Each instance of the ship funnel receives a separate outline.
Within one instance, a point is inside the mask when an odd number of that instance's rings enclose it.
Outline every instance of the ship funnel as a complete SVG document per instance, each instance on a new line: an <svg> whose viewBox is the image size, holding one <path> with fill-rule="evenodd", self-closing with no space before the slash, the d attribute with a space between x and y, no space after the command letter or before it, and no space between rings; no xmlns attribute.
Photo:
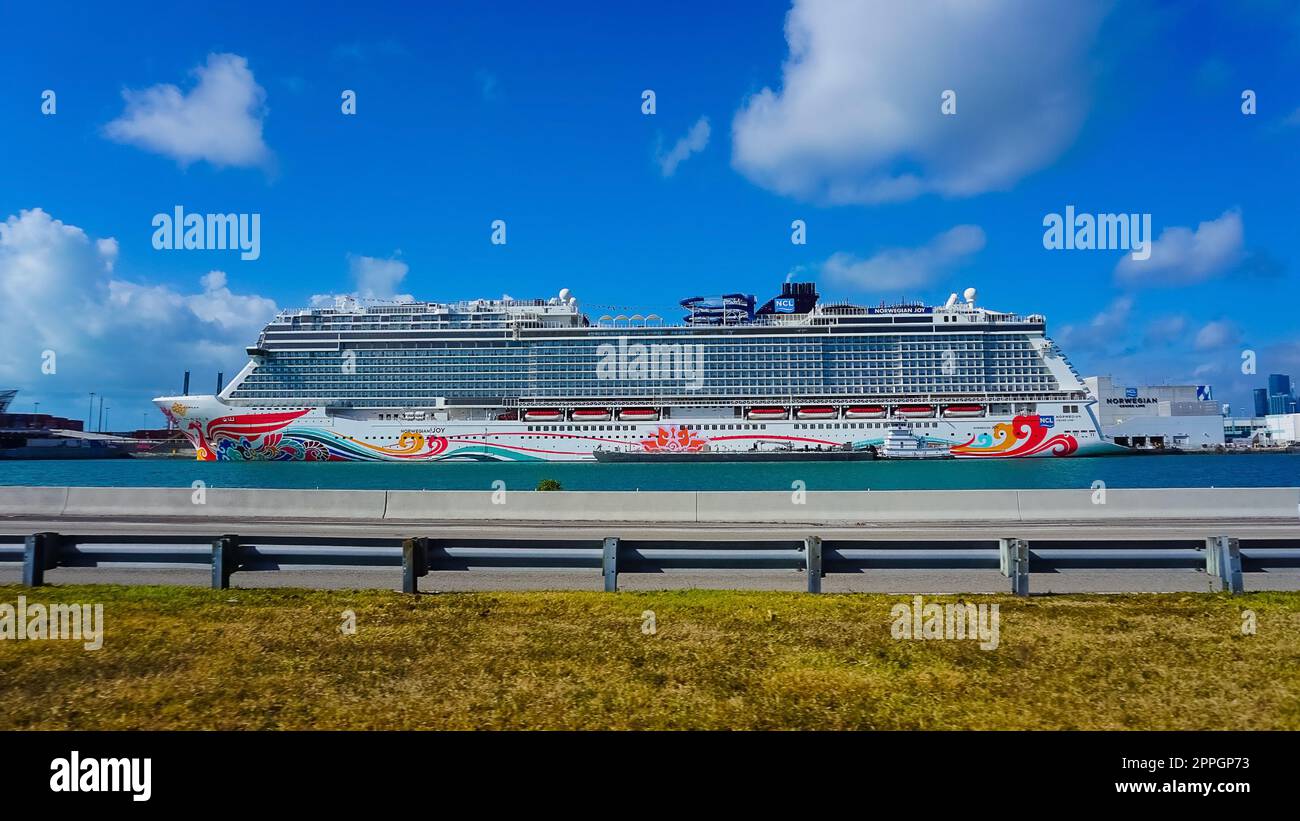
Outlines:
<svg viewBox="0 0 1300 821"><path fill-rule="evenodd" d="M190 371L186 370L184 373L182 396L189 396L190 376Z"/></svg>
<svg viewBox="0 0 1300 821"><path fill-rule="evenodd" d="M958 299L958 294L954 292L950 294L950 295L945 304L945 308L952 308L956 303Z"/></svg>

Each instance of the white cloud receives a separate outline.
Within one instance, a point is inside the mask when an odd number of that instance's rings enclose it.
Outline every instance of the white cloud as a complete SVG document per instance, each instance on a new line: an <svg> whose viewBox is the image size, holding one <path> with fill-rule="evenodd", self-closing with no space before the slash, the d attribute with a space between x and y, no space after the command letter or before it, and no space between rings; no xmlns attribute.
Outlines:
<svg viewBox="0 0 1300 821"><path fill-rule="evenodd" d="M914 248L892 248L883 250L868 258L862 259L844 252L835 253L822 265L821 272L832 282L868 291L895 291L926 286L942 274L965 262L985 246L985 233L976 225L959 225L938 235L922 246Z"/></svg>
<svg viewBox="0 0 1300 821"><path fill-rule="evenodd" d="M119 252L119 244L115 238L103 238L96 241L96 247L99 254L104 259L106 271L111 272Z"/></svg>
<svg viewBox="0 0 1300 821"><path fill-rule="evenodd" d="M1075 139L1090 105L1088 53L1109 3L1054 4L1028 0L982 0L978 2L857 3L838 0L795 0L784 26L790 53L783 67L781 89L765 88L746 101L733 121L733 166L758 185L785 195L833 204L902 201L928 193L957 197L1004 189L1056 159ZM948 117L940 112L941 94L950 89L957 93L957 113Z"/></svg>
<svg viewBox="0 0 1300 821"><path fill-rule="evenodd" d="M1240 326L1229 317L1205 322L1181 314L1157 317L1142 327L1132 294L1116 297L1106 308L1084 323L1064 326L1054 336L1082 373L1111 375L1121 384L1136 385L1171 384L1212 384L1218 401L1232 402L1239 411L1250 398L1250 390L1261 385L1262 376L1240 374L1240 345L1244 344ZM1288 362L1294 371L1300 371L1300 341L1293 340L1281 345L1275 345L1260 351L1260 361L1270 361L1269 372L1287 372Z"/></svg>
<svg viewBox="0 0 1300 821"><path fill-rule="evenodd" d="M1179 226L1164 229L1152 245L1149 259L1140 260L1126 254L1115 268L1115 279L1119 284L1131 286L1187 285L1206 281L1225 273L1241 263L1244 257L1244 230L1240 211L1231 208L1215 220L1201 222L1195 230Z"/></svg>
<svg viewBox="0 0 1300 821"><path fill-rule="evenodd" d="M385 299L395 296L397 287L409 271L409 266L404 262L395 258L384 259L365 256L349 255L350 271L357 285L359 295L363 297Z"/></svg>
<svg viewBox="0 0 1300 821"><path fill-rule="evenodd" d="M227 275L221 271L212 271L200 279L204 291L184 298L185 307L201 321L215 324L223 328L244 333L240 340L249 340L275 312L275 303L259 296L234 294L227 285Z"/></svg>
<svg viewBox="0 0 1300 821"><path fill-rule="evenodd" d="M355 290L347 294L316 294L311 297L311 305L316 306L325 306L333 304L338 297L349 297L363 299L373 299L409 302L415 300L411 294L397 294L397 289L409 271L409 265L396 257L380 258L348 254L349 272L356 286Z"/></svg>
<svg viewBox="0 0 1300 821"><path fill-rule="evenodd" d="M1240 338L1240 332L1234 323L1228 320L1217 320L1209 322L1200 329L1195 338L1194 345L1197 350L1212 350L1237 343Z"/></svg>
<svg viewBox="0 0 1300 821"><path fill-rule="evenodd" d="M123 90L126 109L121 116L105 126L105 133L110 139L173 157L184 167L203 159L216 166L247 167L265 165L272 155L263 140L265 90L258 85L244 57L232 54L210 54L205 65L193 70L198 82L187 94L172 84L159 84L143 90Z"/></svg>
<svg viewBox="0 0 1300 821"><path fill-rule="evenodd" d="M1132 327L1130 319L1134 305L1133 297L1125 295L1116 298L1104 309L1095 315L1084 325L1063 325L1058 337L1062 347L1069 353L1077 350L1097 352L1113 350L1125 342L1125 334Z"/></svg>
<svg viewBox="0 0 1300 821"><path fill-rule="evenodd" d="M1187 325L1187 318L1182 315L1173 315L1154 319L1147 324L1146 328L1145 343L1149 345L1162 345L1169 344L1177 340L1185 332Z"/></svg>
<svg viewBox="0 0 1300 821"><path fill-rule="evenodd" d="M689 130L686 135L679 139L670 151L665 153L661 149L657 154L657 161L660 165L663 176L668 177L674 174L679 164L691 156L704 150L708 143L712 131L707 117L702 116Z"/></svg>
<svg viewBox="0 0 1300 821"><path fill-rule="evenodd" d="M128 413L131 426L138 425L152 395L179 389L182 370L194 368L197 374L225 370L229 375L246 360L243 349L275 313L275 302L264 297L232 293L220 271L204 276L200 292L184 292L165 285L145 285L114 277L110 268L119 248L112 238L93 240L80 228L56 219L38 207L9 217L0 224L0 297L5 305L5 321L0 324L0 383L22 389L28 398L41 398L42 408L82 417L88 390L112 397L111 406ZM47 376L41 372L42 353L48 349L56 354L57 373ZM154 425L161 417L148 417Z"/></svg>

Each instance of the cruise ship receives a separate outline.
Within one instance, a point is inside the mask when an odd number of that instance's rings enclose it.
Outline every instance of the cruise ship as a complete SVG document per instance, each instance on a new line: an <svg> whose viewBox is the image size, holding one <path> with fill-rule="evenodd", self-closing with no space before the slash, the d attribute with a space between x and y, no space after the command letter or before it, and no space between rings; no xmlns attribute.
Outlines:
<svg viewBox="0 0 1300 821"><path fill-rule="evenodd" d="M1101 435L1096 406L1080 376L1047 334L1044 316L999 312L977 305L973 287L939 305L822 303L814 283L785 283L779 295L762 304L745 294L684 299L685 316L670 321L654 314L589 317L567 288L547 300L477 300L452 303L363 301L338 296L331 306L282 311L263 329L242 371L215 396L164 396L154 400L172 424L190 439L200 460L416 461L594 461L599 453L699 453L879 448L890 432L905 428L920 442L959 458L1059 457L1122 451Z"/></svg>

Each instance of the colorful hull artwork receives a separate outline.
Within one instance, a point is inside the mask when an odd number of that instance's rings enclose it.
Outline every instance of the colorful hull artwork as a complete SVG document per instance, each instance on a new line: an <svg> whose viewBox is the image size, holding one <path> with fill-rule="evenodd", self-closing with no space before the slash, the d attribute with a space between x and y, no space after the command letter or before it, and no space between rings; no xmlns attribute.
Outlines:
<svg viewBox="0 0 1300 821"><path fill-rule="evenodd" d="M1036 415L1016 416L1010 423L994 424L992 433L980 433L963 444L950 448L950 454L959 457L1012 457L1033 456L1047 453L1057 456L1067 456L1079 451L1079 443L1076 437L1070 434L1052 434L1051 430L1043 425L1040 417Z"/></svg>
<svg viewBox="0 0 1300 821"><path fill-rule="evenodd" d="M883 445L887 423L726 420L621 422L617 424L529 424L518 420L406 422L332 416L319 408L262 411L231 406L214 397L181 397L158 401L163 413L193 443L199 461L378 461L401 462L464 461L594 461L594 451L701 452L794 449L862 448ZM914 422L913 433L934 445L946 445L957 458L1002 458L1053 457L1115 453L1125 450L1101 438L1090 412L1067 416L1018 415L1009 420L961 419Z"/></svg>

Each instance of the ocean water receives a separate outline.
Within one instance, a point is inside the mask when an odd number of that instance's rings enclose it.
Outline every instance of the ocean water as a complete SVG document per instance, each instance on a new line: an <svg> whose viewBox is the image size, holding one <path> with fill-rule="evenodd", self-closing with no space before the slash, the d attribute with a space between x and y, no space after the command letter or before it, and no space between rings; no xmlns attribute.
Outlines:
<svg viewBox="0 0 1300 821"><path fill-rule="evenodd" d="M510 489L533 489L541 479L555 479L567 490L788 490L799 480L810 490L981 489L1081 488L1100 480L1108 487L1271 487L1300 485L1300 454L1190 455L986 460L883 461L838 463L668 464L528 463L443 463L419 464L250 462L204 462L168 459L137 459L94 461L0 461L0 485L61 486L180 487L202 480L211 487L278 488L490 490L498 480Z"/></svg>

